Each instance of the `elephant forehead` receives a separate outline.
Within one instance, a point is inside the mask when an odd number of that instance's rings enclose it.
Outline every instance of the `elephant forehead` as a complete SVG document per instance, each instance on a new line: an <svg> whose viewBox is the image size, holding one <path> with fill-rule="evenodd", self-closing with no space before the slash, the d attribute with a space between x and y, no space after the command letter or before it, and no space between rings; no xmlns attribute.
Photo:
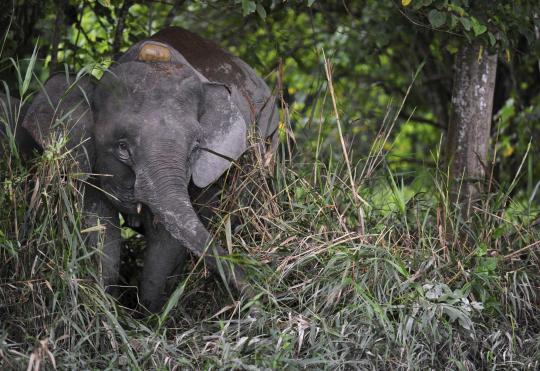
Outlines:
<svg viewBox="0 0 540 371"><path fill-rule="evenodd" d="M179 143L189 143L201 135L201 130L196 120L197 117L195 111L182 110L177 107L172 107L166 104L154 107L147 104L140 107L136 110L129 106L119 107L115 109L108 108L106 112L101 111L96 121L96 136L98 136L98 142L105 143L116 140L121 137L130 138L138 144L156 142L161 142L169 140L173 140Z"/></svg>
<svg viewBox="0 0 540 371"><path fill-rule="evenodd" d="M115 66L108 71L103 77L99 85L99 89L106 96L111 95L122 98L127 98L135 94L142 94L147 99L158 94L158 98L165 95L169 95L180 94L187 91L192 91L191 95L201 91L202 87L200 79L191 68L182 64L178 64L157 62L153 63L139 62L127 62Z"/></svg>
<svg viewBox="0 0 540 371"><path fill-rule="evenodd" d="M147 69L143 69L139 74L128 74L124 69L121 74L117 73L103 78L94 96L94 105L99 114L100 119L105 117L109 118L123 116L137 116L150 114L153 122L160 116L173 114L180 115L189 115L196 114L202 97L202 85L198 77L193 74L185 74L166 79L160 74L155 75L155 71L161 69L170 69L165 65L154 68L150 74ZM155 78L151 77L153 72Z"/></svg>

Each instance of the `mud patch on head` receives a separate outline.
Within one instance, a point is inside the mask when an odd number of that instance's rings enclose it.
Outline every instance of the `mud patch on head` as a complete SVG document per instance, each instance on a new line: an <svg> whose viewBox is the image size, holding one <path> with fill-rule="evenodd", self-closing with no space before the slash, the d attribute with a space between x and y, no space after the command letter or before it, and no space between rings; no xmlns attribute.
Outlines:
<svg viewBox="0 0 540 371"><path fill-rule="evenodd" d="M171 51L167 47L153 43L145 43L140 50L137 59L144 62L171 62Z"/></svg>

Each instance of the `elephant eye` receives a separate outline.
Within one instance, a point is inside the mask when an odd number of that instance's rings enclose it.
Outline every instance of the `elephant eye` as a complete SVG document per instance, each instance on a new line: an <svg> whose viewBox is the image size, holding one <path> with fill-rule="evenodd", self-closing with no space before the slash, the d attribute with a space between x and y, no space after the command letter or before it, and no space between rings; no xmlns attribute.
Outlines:
<svg viewBox="0 0 540 371"><path fill-rule="evenodd" d="M125 141L121 140L122 141L118 141L116 145L117 147L117 152L120 159L125 160L129 159L130 155L128 145Z"/></svg>

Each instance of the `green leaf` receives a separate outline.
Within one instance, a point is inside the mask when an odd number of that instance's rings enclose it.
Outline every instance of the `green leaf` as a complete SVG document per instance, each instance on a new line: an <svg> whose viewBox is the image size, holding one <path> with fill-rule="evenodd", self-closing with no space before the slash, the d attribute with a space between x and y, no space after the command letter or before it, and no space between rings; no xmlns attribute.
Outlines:
<svg viewBox="0 0 540 371"><path fill-rule="evenodd" d="M256 10L261 19L265 19L267 14L264 7L261 4L257 3L256 8Z"/></svg>
<svg viewBox="0 0 540 371"><path fill-rule="evenodd" d="M465 329L470 330L473 328L473 323L468 314L464 311L459 309L460 308L453 307L449 305L442 305L443 312L449 316L451 322L453 322L457 319L459 324Z"/></svg>
<svg viewBox="0 0 540 371"><path fill-rule="evenodd" d="M486 32L487 31L487 27L484 25L477 22L473 22L472 27L473 25L473 29L475 36L478 36Z"/></svg>
<svg viewBox="0 0 540 371"><path fill-rule="evenodd" d="M471 17L470 20L471 20L471 24L474 34L475 38L476 37L482 34L487 31L487 27L479 22L475 17Z"/></svg>
<svg viewBox="0 0 540 371"><path fill-rule="evenodd" d="M34 49L34 50L30 59L22 85L20 89L20 96L23 97L28 89L32 76L35 64L37 57L37 42L34 48Z"/></svg>
<svg viewBox="0 0 540 371"><path fill-rule="evenodd" d="M315 0L308 0L308 7L310 7L314 4Z"/></svg>
<svg viewBox="0 0 540 371"><path fill-rule="evenodd" d="M435 9L432 9L428 14L428 19L432 27L437 28L438 28L444 25L446 21L446 13L441 12Z"/></svg>
<svg viewBox="0 0 540 371"><path fill-rule="evenodd" d="M455 44L449 43L446 47L446 49L449 53L453 55L457 53L459 50L459 49Z"/></svg>
<svg viewBox="0 0 540 371"><path fill-rule="evenodd" d="M476 256L481 257L485 256L487 254L488 248L487 244L483 243L480 243L478 247L476 249L474 253Z"/></svg>
<svg viewBox="0 0 540 371"><path fill-rule="evenodd" d="M242 0L242 8L243 16L246 16L254 12L255 12L257 7L255 2L250 0Z"/></svg>
<svg viewBox="0 0 540 371"><path fill-rule="evenodd" d="M461 23L466 31L470 31L471 29L471 23L469 19L467 18L462 17L459 19Z"/></svg>
<svg viewBox="0 0 540 371"><path fill-rule="evenodd" d="M488 32L488 36L490 44L490 46L494 46L496 43L496 39L494 35L492 34L494 33Z"/></svg>
<svg viewBox="0 0 540 371"><path fill-rule="evenodd" d="M498 264L498 258L496 257L479 257L478 260L477 265L475 269L475 272L481 274L492 274L496 271Z"/></svg>
<svg viewBox="0 0 540 371"><path fill-rule="evenodd" d="M109 0L98 0L99 3L103 6L109 8L111 5L111 1Z"/></svg>
<svg viewBox="0 0 540 371"><path fill-rule="evenodd" d="M460 16L462 17L465 15L465 11L462 7L457 4L448 4L448 9L456 13Z"/></svg>
<svg viewBox="0 0 540 371"><path fill-rule="evenodd" d="M504 225L495 229L493 233L494 238L499 238L503 236L506 232L507 231L505 226ZM510 111L514 111L512 105L510 105ZM505 109L508 110L508 107L503 107L501 110ZM508 105L508 100L507 103Z"/></svg>
<svg viewBox="0 0 540 371"><path fill-rule="evenodd" d="M402 6L407 7L409 4L410 6L410 4L412 0L403 0L401 1L402 5Z"/></svg>
<svg viewBox="0 0 540 371"><path fill-rule="evenodd" d="M452 14L450 20L450 29L454 29L456 26L459 20L458 21L458 17L456 17L456 16Z"/></svg>
<svg viewBox="0 0 540 371"><path fill-rule="evenodd" d="M173 293L169 298L162 312L159 316L159 326L161 327L166 321L171 311L176 307L182 296L184 292L189 276L184 281L180 283Z"/></svg>

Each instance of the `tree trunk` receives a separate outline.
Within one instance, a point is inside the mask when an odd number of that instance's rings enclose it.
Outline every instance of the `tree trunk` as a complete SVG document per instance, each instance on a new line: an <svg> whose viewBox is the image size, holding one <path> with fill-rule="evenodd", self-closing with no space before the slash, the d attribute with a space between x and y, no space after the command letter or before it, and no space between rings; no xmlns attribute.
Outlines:
<svg viewBox="0 0 540 371"><path fill-rule="evenodd" d="M447 157L450 170L450 182L453 202L457 202L462 208L462 215L468 218L470 211L470 205L478 199L486 173L486 167L491 124L497 62L497 54L490 55L481 43L476 42L472 44L465 43L458 52L455 60L452 99L452 109L448 131L447 152Z"/></svg>
<svg viewBox="0 0 540 371"><path fill-rule="evenodd" d="M129 8L133 5L133 0L124 0L123 4L119 11L114 38L113 40L112 51L113 59L117 60L121 55L120 51L122 44L123 33L125 25L125 22L129 12Z"/></svg>
<svg viewBox="0 0 540 371"><path fill-rule="evenodd" d="M51 74L55 72L58 68L58 53L59 45L63 29L64 15L66 5L66 0L57 0L55 4L56 4L56 11L57 11L51 46L51 60L49 69Z"/></svg>

